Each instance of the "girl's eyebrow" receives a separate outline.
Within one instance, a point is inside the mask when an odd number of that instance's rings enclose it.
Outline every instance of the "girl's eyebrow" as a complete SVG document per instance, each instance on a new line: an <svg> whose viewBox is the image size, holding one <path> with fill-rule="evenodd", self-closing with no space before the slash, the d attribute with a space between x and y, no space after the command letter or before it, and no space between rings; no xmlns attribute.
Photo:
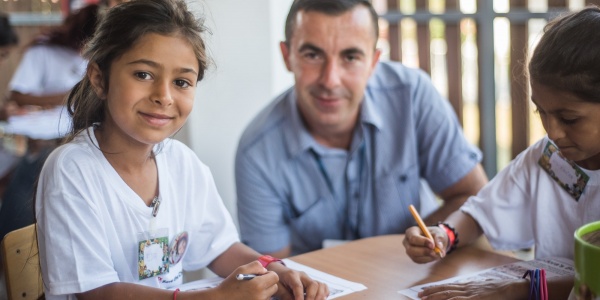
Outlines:
<svg viewBox="0 0 600 300"><path fill-rule="evenodd" d="M139 64L143 64L156 68L162 68L162 65L158 63L151 60L145 59L139 59L127 63L127 65ZM178 68L179 73L191 73L197 76L198 74L196 70L192 68L188 68L182 67L183 68Z"/></svg>
<svg viewBox="0 0 600 300"><path fill-rule="evenodd" d="M546 113L558 114L563 113L579 113L579 111L567 108L561 108L551 111L546 111ZM540 107L532 97L531 100L534 104L537 110L543 112L544 110L540 108Z"/></svg>

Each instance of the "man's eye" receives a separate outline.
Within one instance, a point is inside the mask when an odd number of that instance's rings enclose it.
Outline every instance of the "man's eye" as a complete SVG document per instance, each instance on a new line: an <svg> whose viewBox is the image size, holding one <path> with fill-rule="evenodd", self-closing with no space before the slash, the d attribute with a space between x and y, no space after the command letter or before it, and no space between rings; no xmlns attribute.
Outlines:
<svg viewBox="0 0 600 300"><path fill-rule="evenodd" d="M305 57L309 59L318 59L319 57L320 56L316 53L312 52L307 52L309 53L305 53L304 56Z"/></svg>
<svg viewBox="0 0 600 300"><path fill-rule="evenodd" d="M358 60L358 56L354 55L348 55L347 57L346 55L346 60L349 62L353 62Z"/></svg>

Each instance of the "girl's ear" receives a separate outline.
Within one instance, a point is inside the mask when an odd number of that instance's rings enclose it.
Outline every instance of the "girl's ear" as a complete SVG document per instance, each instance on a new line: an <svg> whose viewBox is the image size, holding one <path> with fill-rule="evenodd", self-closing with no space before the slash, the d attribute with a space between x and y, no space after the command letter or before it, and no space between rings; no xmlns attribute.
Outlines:
<svg viewBox="0 0 600 300"><path fill-rule="evenodd" d="M104 86L104 78L102 73L97 63L91 63L88 68L86 76L87 76L94 90L94 91L99 98L103 100L106 98L106 92Z"/></svg>

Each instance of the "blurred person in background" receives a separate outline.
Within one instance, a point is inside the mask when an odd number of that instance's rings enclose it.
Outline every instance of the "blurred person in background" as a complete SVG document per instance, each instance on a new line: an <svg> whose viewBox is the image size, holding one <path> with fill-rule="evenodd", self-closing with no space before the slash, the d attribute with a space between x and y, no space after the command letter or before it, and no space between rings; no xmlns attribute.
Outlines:
<svg viewBox="0 0 600 300"><path fill-rule="evenodd" d="M4 14L0 13L0 66L4 62L9 55L13 47L17 45L18 41L18 37L16 33L10 24L8 16Z"/></svg>
<svg viewBox="0 0 600 300"><path fill-rule="evenodd" d="M18 36L10 24L8 16L4 14L0 13L0 67L6 61L14 47L18 44ZM8 176L6 176L14 166L18 159L11 152L4 149L3 144L3 140L0 136L0 196L2 195L8 180L4 180ZM0 120L6 119L6 115L4 110L0 108Z"/></svg>
<svg viewBox="0 0 600 300"><path fill-rule="evenodd" d="M26 49L22 59L9 84L10 93L4 107L7 117L20 114L36 114L32 112L44 111L45 117L34 123L39 129L51 132L53 137L45 138L29 138L27 152L20 160L12 172L8 185L3 195L0 211L0 239L10 231L26 226L34 222L32 199L35 181L47 156L56 146L59 140L66 132L59 128L69 128L71 122L64 106L66 97L74 85L81 80L85 73L87 62L80 54L85 42L94 34L100 7L94 4L86 6L68 15L60 26L56 27L34 39ZM54 119L47 116L55 116Z"/></svg>

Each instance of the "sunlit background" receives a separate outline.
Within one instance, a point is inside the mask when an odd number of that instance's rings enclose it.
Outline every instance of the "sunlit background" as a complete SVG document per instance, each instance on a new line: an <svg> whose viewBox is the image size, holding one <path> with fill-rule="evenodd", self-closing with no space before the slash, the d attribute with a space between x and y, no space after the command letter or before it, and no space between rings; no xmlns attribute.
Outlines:
<svg viewBox="0 0 600 300"><path fill-rule="evenodd" d="M511 114L511 98L510 79L512 75L510 63L511 40L509 19L505 17L495 17L493 24L495 81L496 89L495 105L497 156L497 170L502 169L512 159L511 146L512 141ZM460 31L462 99L462 123L468 139L476 145L480 143L480 119L478 81L478 64L477 28L475 20L467 17L460 20ZM445 24L442 20L434 18L429 21L430 51L430 75L436 87L443 95L448 96L448 76L455 76L448 73L446 60L447 46L445 35ZM417 22L409 18L400 20L401 42L401 63L419 69L419 56L417 30ZM417 1L413 0L397 0L397 6L402 14L409 15L418 11L417 6L425 7L433 14L445 14L446 0ZM532 18L527 23L528 51L533 50L547 19ZM542 137L545 133L532 105L528 105L529 123L529 145ZM385 19L380 21L381 32L379 46L383 51L384 59L390 59L389 24ZM467 15L478 13L477 0L458 0L459 11ZM548 12L548 0L522 1L530 12ZM508 13L511 9L509 0L493 0L493 10L497 13ZM389 0L372 0L379 14L387 13ZM570 0L564 9L577 10L585 6L584 0Z"/></svg>

